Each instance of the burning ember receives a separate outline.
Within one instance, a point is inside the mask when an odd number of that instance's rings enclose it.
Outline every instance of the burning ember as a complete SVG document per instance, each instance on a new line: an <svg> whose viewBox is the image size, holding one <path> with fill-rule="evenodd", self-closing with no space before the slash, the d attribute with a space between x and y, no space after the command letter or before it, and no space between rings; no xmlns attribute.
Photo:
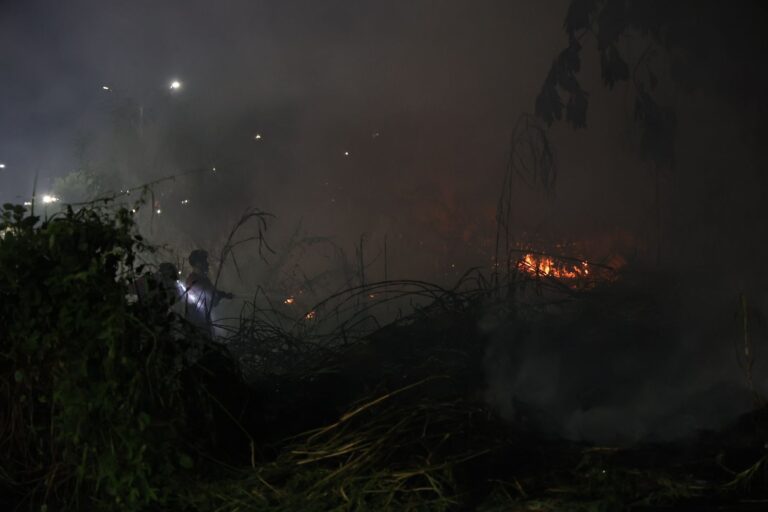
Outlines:
<svg viewBox="0 0 768 512"><path fill-rule="evenodd" d="M589 277L590 271L589 264L587 261L567 262L559 261L552 257L527 253L518 264L519 269L529 274L536 276L547 276L562 279L576 279Z"/></svg>
<svg viewBox="0 0 768 512"><path fill-rule="evenodd" d="M292 296L287 298L283 301L285 305L290 305L294 304L295 300Z"/></svg>
<svg viewBox="0 0 768 512"><path fill-rule="evenodd" d="M314 311L310 311L305 315L305 319L310 321L315 319L316 317L316 312Z"/></svg>

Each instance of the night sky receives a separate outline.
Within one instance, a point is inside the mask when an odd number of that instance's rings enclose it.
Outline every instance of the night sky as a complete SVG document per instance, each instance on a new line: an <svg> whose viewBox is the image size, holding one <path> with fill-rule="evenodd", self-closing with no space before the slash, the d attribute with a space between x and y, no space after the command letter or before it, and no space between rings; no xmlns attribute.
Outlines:
<svg viewBox="0 0 768 512"><path fill-rule="evenodd" d="M355 239L365 232L372 239L403 237L444 250L466 242L488 244L494 232L495 207L506 164L511 130L519 115L530 110L553 57L567 39L560 28L567 2L353 2L24 2L4 3L0 31L3 72L0 76L0 154L7 167L0 176L0 200L19 201L30 197L34 173L39 172L38 190L46 193L55 178L85 165L111 178L111 189L134 186L191 169L218 167L217 176L196 176L177 181L163 221L174 226L172 236L180 245L211 244L243 208L254 205L278 215L278 232L289 230L300 220L311 232ZM603 133L615 138L611 109L596 105L595 120L608 115L608 131L599 127L586 135L566 132L559 159L568 159L557 203L535 195L526 199L533 213L529 229L559 228L551 217L563 209L578 216L578 223L598 221L600 230L615 231L618 224L639 222L635 177L617 176L611 167L636 165L630 153L605 148ZM116 125L135 122L139 105L145 111L143 147L127 144ZM616 192L609 196L593 186L599 180ZM621 104L620 94L606 95L601 100ZM175 78L184 84L177 92L167 88ZM183 211L175 203L190 200ZM625 212L628 199L634 208Z"/></svg>
<svg viewBox="0 0 768 512"><path fill-rule="evenodd" d="M568 43L562 25L568 2L453 1L425 2L63 2L3 2L0 13L0 132L0 201L28 201L37 172L39 194L50 193L55 179L83 167L100 175L104 191L133 187L172 175L193 172L156 188L163 216L153 221L151 236L183 253L195 247L215 247L243 210L254 206L275 214L271 236L277 245L292 232L331 237L350 252L363 235L374 251L387 237L395 274L444 276L446 269L489 264L495 231L495 213L516 120L532 107L554 56ZM756 219L762 218L763 186L754 186L753 176L763 159L749 135L753 97L705 84L728 84L730 74L752 83L748 91L760 91L749 60L760 48L728 47L735 33L755 34L755 20L734 10L718 29L703 25L726 57L701 52L699 87L687 88L661 74L660 98L677 109L678 127L675 170L660 175L664 212L656 212L655 167L639 157L639 131L633 123L633 89L625 82L610 90L602 85L595 43L587 40L580 78L591 99L586 129L575 131L561 122L552 126L550 136L558 164L558 181L552 194L517 187L514 216L521 237L590 242L596 249L589 257L605 259L615 252L650 254L661 214L666 239L684 239L668 248L669 261L699 264L703 248L716 261L729 256L757 261L765 251L749 235ZM630 61L643 51L642 43L629 38L624 51ZM174 79L181 82L178 91L168 87Z"/></svg>

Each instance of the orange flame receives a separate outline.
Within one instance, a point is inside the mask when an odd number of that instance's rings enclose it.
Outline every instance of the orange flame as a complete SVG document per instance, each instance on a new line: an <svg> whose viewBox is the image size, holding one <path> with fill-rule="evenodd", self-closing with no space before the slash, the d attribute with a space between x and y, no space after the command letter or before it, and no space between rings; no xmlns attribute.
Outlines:
<svg viewBox="0 0 768 512"><path fill-rule="evenodd" d="M543 256L527 253L518 264L519 269L529 274L536 276L547 276L562 279L573 279L584 278L588 276L590 272L589 263L586 261L581 261L575 264L558 262L553 258L548 256Z"/></svg>

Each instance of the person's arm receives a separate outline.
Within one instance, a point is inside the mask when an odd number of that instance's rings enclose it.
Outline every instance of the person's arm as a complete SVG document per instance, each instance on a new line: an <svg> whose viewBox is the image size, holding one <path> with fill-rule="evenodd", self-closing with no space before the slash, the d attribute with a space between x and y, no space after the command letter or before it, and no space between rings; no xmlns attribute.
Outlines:
<svg viewBox="0 0 768 512"><path fill-rule="evenodd" d="M230 299L234 298L234 294L216 289L208 277L200 277L190 286L199 287L199 288L207 299L210 300L210 307L216 307L221 299Z"/></svg>
<svg viewBox="0 0 768 512"><path fill-rule="evenodd" d="M234 298L234 294L227 292L219 290L215 290L214 297L214 306L218 304L221 299L230 299L230 300Z"/></svg>

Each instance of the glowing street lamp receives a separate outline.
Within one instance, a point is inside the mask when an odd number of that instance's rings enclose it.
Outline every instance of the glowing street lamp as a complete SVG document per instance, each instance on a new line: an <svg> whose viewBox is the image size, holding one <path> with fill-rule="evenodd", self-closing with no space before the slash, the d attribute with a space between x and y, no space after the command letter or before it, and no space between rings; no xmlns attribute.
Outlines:
<svg viewBox="0 0 768 512"><path fill-rule="evenodd" d="M42 196L42 200L44 204L48 204L55 203L59 201L59 198L53 195L46 194Z"/></svg>
<svg viewBox="0 0 768 512"><path fill-rule="evenodd" d="M0 163L0 169L5 169L6 167L7 166L3 163Z"/></svg>
<svg viewBox="0 0 768 512"><path fill-rule="evenodd" d="M172 91L177 91L182 88L182 84L178 79L177 81L176 79L171 81L169 85L169 89Z"/></svg>

